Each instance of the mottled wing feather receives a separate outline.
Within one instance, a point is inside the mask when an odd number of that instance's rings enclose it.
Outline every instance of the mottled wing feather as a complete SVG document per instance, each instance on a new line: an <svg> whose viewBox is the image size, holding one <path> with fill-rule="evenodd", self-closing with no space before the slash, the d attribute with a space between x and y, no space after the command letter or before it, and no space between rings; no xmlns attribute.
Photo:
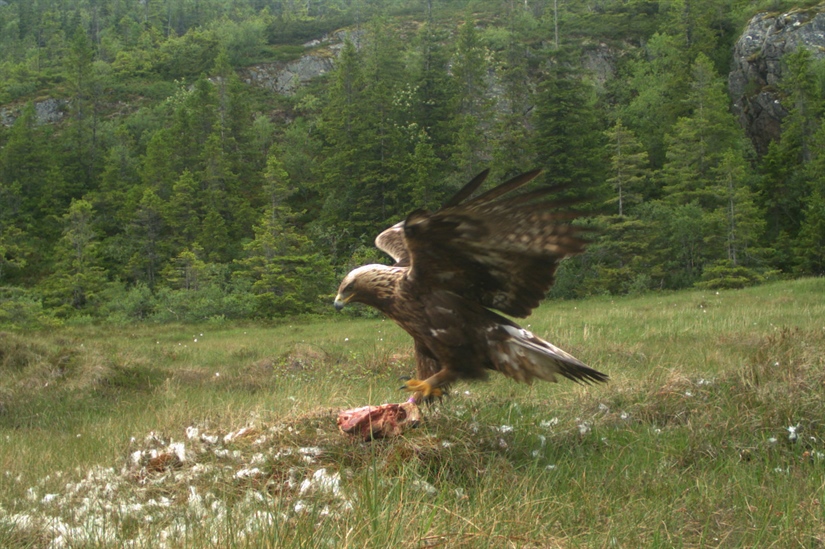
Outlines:
<svg viewBox="0 0 825 549"><path fill-rule="evenodd" d="M448 290L513 316L526 317L539 303L554 281L555 270L562 259L582 252L586 243L579 235L580 231L567 223L576 214L555 211L558 204L546 199L555 189L546 188L510 198L504 195L533 179L537 173L529 172L475 198L431 213L416 211L409 215L402 226L411 263L410 281L427 291Z"/></svg>
<svg viewBox="0 0 825 549"><path fill-rule="evenodd" d="M405 222L402 221L385 230L379 234L375 241L376 247L391 256L395 261L397 266L404 266L409 264L409 251L405 239L403 226Z"/></svg>

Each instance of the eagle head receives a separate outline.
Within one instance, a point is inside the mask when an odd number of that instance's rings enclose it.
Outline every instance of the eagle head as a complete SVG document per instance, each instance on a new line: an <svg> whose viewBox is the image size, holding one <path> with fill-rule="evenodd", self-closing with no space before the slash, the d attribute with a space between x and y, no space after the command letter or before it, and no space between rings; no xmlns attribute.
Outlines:
<svg viewBox="0 0 825 549"><path fill-rule="evenodd" d="M353 270L343 279L339 287L334 303L335 310L341 310L348 302L358 302L373 306L381 309L381 304L392 295L394 286L397 279L401 276L400 269L377 264L361 266Z"/></svg>

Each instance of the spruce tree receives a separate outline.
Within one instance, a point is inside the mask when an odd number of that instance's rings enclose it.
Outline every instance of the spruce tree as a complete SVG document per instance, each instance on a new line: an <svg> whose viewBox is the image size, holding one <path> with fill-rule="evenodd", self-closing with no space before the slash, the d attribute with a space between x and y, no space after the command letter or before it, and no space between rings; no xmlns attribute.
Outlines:
<svg viewBox="0 0 825 549"><path fill-rule="evenodd" d="M79 311L93 312L99 301L99 296L106 285L106 273L100 265L97 239L92 225L94 212L91 204L84 200L74 200L62 218L63 234L54 249L55 262L52 274L43 281L41 285L45 298L45 305L55 309L60 315L70 315Z"/></svg>
<svg viewBox="0 0 825 549"><path fill-rule="evenodd" d="M255 238L244 246L245 258L236 261L238 269L234 276L251 282L251 290L256 295L258 315L268 317L276 317L316 310L321 301L320 296L329 291L332 272L329 264L314 248L309 239L294 226L295 214L285 201L296 191L279 159L271 154L268 158L263 177L268 198L268 204L254 229Z"/></svg>
<svg viewBox="0 0 825 549"><path fill-rule="evenodd" d="M0 284L4 284L10 279L11 275L19 273L26 265L26 257L31 251L26 241L26 235L18 225L20 221L20 198L19 185L11 185L0 183Z"/></svg>
<svg viewBox="0 0 825 549"><path fill-rule="evenodd" d="M564 196L568 198L587 199L594 205L603 202L607 192L604 182L604 155L603 136L599 128L596 113L594 88L580 78L581 70L574 70L577 65L571 51L561 50L550 55L550 66L538 93L534 117L535 129L534 146L537 165L545 170L545 180L550 183L565 186Z"/></svg>
<svg viewBox="0 0 825 549"><path fill-rule="evenodd" d="M460 181L466 181L488 166L492 158L492 144L490 139L494 120L494 103L490 96L487 82L488 52L481 41L473 20L469 16L459 30L452 69L456 90L455 101L455 117L456 136L455 151L452 162L456 167Z"/></svg>
<svg viewBox="0 0 825 549"><path fill-rule="evenodd" d="M816 136L823 109L823 100L817 91L810 53L801 48L786 58L787 70L780 85L787 98L788 114L782 122L782 132L780 140L771 142L761 165L762 176L760 188L761 206L765 209L767 225L766 233L768 245L776 251L773 261L776 267L789 272L793 270L794 255L785 240L795 241L805 216L803 211L811 191L809 173L807 167L817 153Z"/></svg>
<svg viewBox="0 0 825 549"><path fill-rule="evenodd" d="M643 148L632 131L625 127L620 118L613 127L604 133L607 140L606 150L610 160L610 167L607 181L614 189L613 197L607 202L615 205L616 210L620 217L625 215L628 209L641 202L651 194L648 188L650 175L648 154Z"/></svg>
<svg viewBox="0 0 825 549"><path fill-rule="evenodd" d="M146 189L133 215L132 221L127 229L128 242L132 254L128 261L127 268L130 278L135 282L141 282L153 289L158 281L158 274L161 267L168 258L166 235L166 227L163 219L164 203L152 189Z"/></svg>
<svg viewBox="0 0 825 549"><path fill-rule="evenodd" d="M671 204L687 204L696 200L707 212L722 206L722 197L715 193L713 182L717 168L725 154L730 150L741 151L743 147L741 135L728 108L728 99L721 80L716 75L715 70L707 57L700 54L692 68L692 80L687 100L691 110L689 115L679 119L666 141L668 147L666 155L667 160L658 177L663 189L666 201Z"/></svg>

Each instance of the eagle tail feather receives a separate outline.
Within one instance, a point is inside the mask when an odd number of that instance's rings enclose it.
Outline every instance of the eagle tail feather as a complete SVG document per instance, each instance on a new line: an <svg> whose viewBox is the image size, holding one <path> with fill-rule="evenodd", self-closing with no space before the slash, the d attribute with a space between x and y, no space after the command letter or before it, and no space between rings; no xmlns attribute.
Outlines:
<svg viewBox="0 0 825 549"><path fill-rule="evenodd" d="M575 382L588 384L607 381L608 376L586 365L568 353L546 341L535 336L527 330L512 325L500 325L506 334L505 338L497 342L497 347L494 353L497 369L506 375L519 381L529 383L536 378L556 383L558 374Z"/></svg>

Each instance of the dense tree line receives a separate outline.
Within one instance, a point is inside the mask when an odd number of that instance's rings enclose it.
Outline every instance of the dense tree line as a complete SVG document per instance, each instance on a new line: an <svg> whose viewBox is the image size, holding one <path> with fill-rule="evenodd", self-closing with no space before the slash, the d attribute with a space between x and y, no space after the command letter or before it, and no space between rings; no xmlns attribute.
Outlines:
<svg viewBox="0 0 825 549"><path fill-rule="evenodd" d="M376 233L415 207L436 208L449 193L486 166L497 180L536 166L546 169L542 183L560 185L559 196L585 211L594 242L585 255L563 263L553 295L564 297L690 287L738 287L776 276L821 275L825 269L825 68L803 49L788 57L782 89L789 110L780 139L758 158L731 114L725 84L731 45L751 14L784 4L715 0L609 0L581 2L515 2L319 0L315 2L184 0L75 0L71 2L0 0L0 103L16 115L13 124L0 127L0 324L95 320L187 320L281 316L322 310L333 293L337 276L357 263L384 260L371 244ZM344 26L350 30L331 72L286 98L243 83L237 71L249 63L291 59L305 51L299 43ZM66 100L59 123L39 123L34 102L48 96ZM606 51L612 56L613 78L601 78L588 68Z"/></svg>

